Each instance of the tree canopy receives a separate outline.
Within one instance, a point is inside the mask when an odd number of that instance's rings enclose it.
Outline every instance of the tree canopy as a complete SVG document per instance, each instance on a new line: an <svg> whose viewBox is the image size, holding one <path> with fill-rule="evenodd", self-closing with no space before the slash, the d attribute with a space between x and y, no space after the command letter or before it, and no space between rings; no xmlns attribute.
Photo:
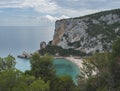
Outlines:
<svg viewBox="0 0 120 91"><path fill-rule="evenodd" d="M120 91L120 63L119 65L120 61L120 39L116 41L113 45L112 53L97 53L90 57L85 59L83 62L83 67L81 68L82 76L80 76L78 83L79 81L79 87L81 91ZM97 72L95 73L97 74L93 74L93 71ZM87 79L86 77L87 75Z"/></svg>
<svg viewBox="0 0 120 91"><path fill-rule="evenodd" d="M33 75L27 75L20 71L15 68L15 58L13 56L9 55L8 56L4 58L0 58L0 91L49 91L49 83L48 81L46 82L40 78L36 79Z"/></svg>
<svg viewBox="0 0 120 91"><path fill-rule="evenodd" d="M49 55L46 55L42 56L38 53L34 53L30 59L31 67L31 68L29 71L23 72L20 71L15 68L15 64L16 64L15 58L11 55L7 55L9 56L2 58L1 56L0 59L0 91L120 91L120 39L113 44L113 49L112 53L95 53L94 55L87 58L86 57L84 61L83 59L83 66L81 69L81 74L78 79L78 85L75 85L75 84L70 76L58 76L55 74L55 70L53 64L53 57Z"/></svg>

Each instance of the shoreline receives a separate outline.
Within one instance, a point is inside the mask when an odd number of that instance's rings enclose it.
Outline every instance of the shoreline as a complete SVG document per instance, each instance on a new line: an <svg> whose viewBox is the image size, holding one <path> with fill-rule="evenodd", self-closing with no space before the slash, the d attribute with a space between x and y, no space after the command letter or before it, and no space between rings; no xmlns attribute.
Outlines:
<svg viewBox="0 0 120 91"><path fill-rule="evenodd" d="M83 68L82 62L83 64L83 59L82 58L78 59L77 59L74 57L65 57L66 60L67 58L67 60L72 62L73 63L77 66L78 66L78 67L81 71L81 68ZM93 70L92 73L93 76L97 74L97 71ZM85 73L84 76L85 78L89 78L88 77Z"/></svg>
<svg viewBox="0 0 120 91"><path fill-rule="evenodd" d="M73 63L77 66L78 66L79 69L83 67L82 65L83 59L82 58L70 57L53 57L56 59L65 59Z"/></svg>
<svg viewBox="0 0 120 91"><path fill-rule="evenodd" d="M78 66L79 69L83 67L82 65L83 59L81 58L77 59L74 57L65 57L65 59L73 63L77 66Z"/></svg>
<svg viewBox="0 0 120 91"><path fill-rule="evenodd" d="M83 59L81 58L77 59L74 57L66 57L65 59L69 60L70 61L76 65L77 65L79 69L83 68L82 62L83 64ZM92 73L93 76L97 74L97 70L93 70ZM85 78L88 78L87 74L86 76L85 74Z"/></svg>

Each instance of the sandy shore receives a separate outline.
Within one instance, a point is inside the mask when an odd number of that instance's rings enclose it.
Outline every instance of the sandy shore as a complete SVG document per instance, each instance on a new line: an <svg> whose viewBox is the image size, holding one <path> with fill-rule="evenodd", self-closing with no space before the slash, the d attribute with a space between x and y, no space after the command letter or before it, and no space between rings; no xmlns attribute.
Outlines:
<svg viewBox="0 0 120 91"><path fill-rule="evenodd" d="M78 66L80 70L82 68L83 68L82 62L83 64L83 59L79 58L81 59L77 59L74 57L66 57L64 58L72 62ZM97 73L97 71L92 71L92 75L96 75ZM85 74L84 73L86 79L87 78L89 77Z"/></svg>
<svg viewBox="0 0 120 91"><path fill-rule="evenodd" d="M66 57L64 58L72 62L78 66L80 68L84 67L82 65L83 59L77 59L73 57Z"/></svg>

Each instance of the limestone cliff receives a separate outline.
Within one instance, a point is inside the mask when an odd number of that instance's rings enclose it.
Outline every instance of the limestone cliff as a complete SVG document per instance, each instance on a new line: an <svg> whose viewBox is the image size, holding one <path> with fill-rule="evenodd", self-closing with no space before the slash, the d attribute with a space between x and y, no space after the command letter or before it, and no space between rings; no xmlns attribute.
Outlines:
<svg viewBox="0 0 120 91"><path fill-rule="evenodd" d="M94 14L81 17L66 19L64 19L56 21L55 28L54 39L53 37L52 45L56 45L66 49L70 48L74 48L76 50L80 50L86 53L97 52L111 51L111 47L113 42L119 37L120 37L120 9L116 9L116 10L105 11L97 13Z"/></svg>

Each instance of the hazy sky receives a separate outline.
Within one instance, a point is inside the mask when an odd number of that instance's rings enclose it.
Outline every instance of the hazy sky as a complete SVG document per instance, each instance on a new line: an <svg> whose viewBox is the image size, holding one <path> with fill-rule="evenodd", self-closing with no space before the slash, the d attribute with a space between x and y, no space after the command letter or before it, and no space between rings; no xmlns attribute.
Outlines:
<svg viewBox="0 0 120 91"><path fill-rule="evenodd" d="M83 16L84 15L89 14L100 11L114 9L120 8L120 0L0 0L0 26L44 26L48 27L50 26L54 26L54 22L59 19L73 17Z"/></svg>

